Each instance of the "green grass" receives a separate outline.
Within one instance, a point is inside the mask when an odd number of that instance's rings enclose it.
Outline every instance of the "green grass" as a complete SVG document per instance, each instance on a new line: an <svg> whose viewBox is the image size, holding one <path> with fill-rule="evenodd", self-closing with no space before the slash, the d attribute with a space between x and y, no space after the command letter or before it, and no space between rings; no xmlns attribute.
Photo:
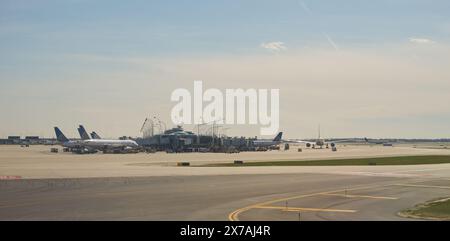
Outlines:
<svg viewBox="0 0 450 241"><path fill-rule="evenodd" d="M431 201L417 206L411 209L401 212L402 215L409 217L418 218L422 218L441 219L450 220L450 198L445 198L447 199L443 199L435 201Z"/></svg>
<svg viewBox="0 0 450 241"><path fill-rule="evenodd" d="M450 163L450 155L441 155L437 156L409 156L391 157L369 158L344 159L326 160L312 160L308 161L296 160L276 161L254 162L244 162L244 164L240 164L236 165L232 163L211 164L205 166L232 166L236 167L243 166L353 166L376 165L408 165L431 164L437 164Z"/></svg>

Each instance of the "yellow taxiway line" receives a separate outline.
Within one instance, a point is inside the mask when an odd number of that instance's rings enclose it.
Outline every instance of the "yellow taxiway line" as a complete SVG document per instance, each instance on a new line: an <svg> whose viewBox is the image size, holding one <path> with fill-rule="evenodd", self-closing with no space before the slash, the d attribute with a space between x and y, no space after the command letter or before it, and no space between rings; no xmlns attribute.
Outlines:
<svg viewBox="0 0 450 241"><path fill-rule="evenodd" d="M396 186L412 187L416 187L431 188L448 189L450 189L450 187L448 186L443 186L427 185L411 184L393 184Z"/></svg>
<svg viewBox="0 0 450 241"><path fill-rule="evenodd" d="M314 208L294 207L286 207L288 208L281 206L257 206L253 208L262 209L277 209L283 211L287 211L296 212L303 211L322 212L338 212L353 213L358 211L356 210L336 209L318 208Z"/></svg>
<svg viewBox="0 0 450 241"><path fill-rule="evenodd" d="M374 199L378 199L395 200L399 198L394 197L375 196L365 195L358 195L344 194L340 194L330 193L328 194L323 194L321 195L330 196L334 196L350 198L363 198Z"/></svg>
<svg viewBox="0 0 450 241"><path fill-rule="evenodd" d="M366 186L359 187L348 189L330 191L314 193L302 195L295 196L286 198L282 198L270 201L263 202L241 208L234 211L227 216L230 221L239 221L238 215L243 212L247 211L254 208L259 208L262 206L266 207L267 206L274 203L279 202L295 199L300 199L300 198L316 196L321 195L331 195L338 196L357 197L366 198L381 199L394 200L399 198L391 197L382 197L372 196L356 195L352 195L338 194L346 191L350 191L366 189L381 187L395 186L416 187L431 188L450 189L450 186L439 186L427 185L413 184L423 182L423 180L419 181L406 183L390 184L386 184ZM285 209L287 207L282 207Z"/></svg>
<svg viewBox="0 0 450 241"><path fill-rule="evenodd" d="M236 210L232 212L228 215L228 219L231 221L239 221L238 215L241 213L249 210L255 208L262 206L266 206L273 203L285 201L307 197L309 197L328 194L343 192L348 191L366 189L373 188L383 186L387 186L385 185L369 185L371 186L356 187L356 188L337 190L322 192L313 193L295 196L284 198L277 199L259 203L241 208Z"/></svg>

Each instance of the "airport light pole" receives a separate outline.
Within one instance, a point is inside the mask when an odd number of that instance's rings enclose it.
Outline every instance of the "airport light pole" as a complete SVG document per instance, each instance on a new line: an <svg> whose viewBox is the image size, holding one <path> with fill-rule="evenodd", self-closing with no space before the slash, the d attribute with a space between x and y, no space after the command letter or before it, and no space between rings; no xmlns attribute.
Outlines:
<svg viewBox="0 0 450 241"><path fill-rule="evenodd" d="M206 124L202 122L204 121L203 120L201 116L200 119L200 124L197 124L197 143L199 146L200 142L200 126L202 126Z"/></svg>
<svg viewBox="0 0 450 241"><path fill-rule="evenodd" d="M140 130L141 134L142 132L143 138L145 138L145 133L144 128L148 120L148 118L146 118L143 123L141 128Z"/></svg>
<svg viewBox="0 0 450 241"><path fill-rule="evenodd" d="M142 132L143 138L144 138L155 135L154 134L154 124L152 120L148 118L146 118L141 128L140 132ZM148 124L150 124L150 130L148 128ZM150 133L148 132L150 131Z"/></svg>
<svg viewBox="0 0 450 241"><path fill-rule="evenodd" d="M155 116L153 118L157 121L158 121L160 132L160 134L163 134L166 130L167 127L165 123ZM163 130L162 126L164 126L164 130Z"/></svg>

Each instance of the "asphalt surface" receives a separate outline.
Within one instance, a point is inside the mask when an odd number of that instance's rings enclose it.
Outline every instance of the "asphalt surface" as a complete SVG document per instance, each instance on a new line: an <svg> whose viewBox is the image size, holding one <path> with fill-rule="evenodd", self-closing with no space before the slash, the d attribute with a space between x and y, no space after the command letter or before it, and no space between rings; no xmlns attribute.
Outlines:
<svg viewBox="0 0 450 241"><path fill-rule="evenodd" d="M399 211L432 199L450 196L450 164L428 165L369 166L251 167L176 167L176 161L191 161L193 165L241 160L266 160L313 159L374 156L449 154L447 149L421 149L410 147L387 148L366 146L342 146L337 153L328 150L280 151L261 153L219 154L154 154L106 155L75 155L67 153L49 153L47 146L34 146L27 148L3 145L0 149L0 220L398 220L407 219L398 215Z"/></svg>
<svg viewBox="0 0 450 241"><path fill-rule="evenodd" d="M444 169L438 177L425 175L415 176L319 174L311 173L291 174L253 175L193 176L109 178L1 180L0 182L0 220L300 220L399 220L406 219L397 215L398 211L431 199L450 195L450 179L443 177L448 169Z"/></svg>
<svg viewBox="0 0 450 241"><path fill-rule="evenodd" d="M0 145L0 180L4 176L15 176L24 179L69 178L123 177L139 176L143 177L154 176L230 175L237 174L284 174L304 172L306 170L329 173L334 170L342 171L373 171L374 167L348 167L344 169L337 169L333 167L298 167L242 168L238 169L232 168L204 168L200 169L190 168L177 168L177 162L190 162L191 166L222 163L231 163L235 160L242 160L246 162L261 161L315 160L319 159L323 160L334 159L390 156L421 155L450 155L450 149L425 149L415 148L411 146L391 147L356 145L338 146L338 151L334 152L329 149L310 149L306 148L300 153L294 148L288 151L248 152L243 152L236 154L214 153L188 153L168 154L160 152L153 154L140 153L136 154L106 154L78 155L64 152L56 153L50 153L50 146L31 146L25 149L18 146ZM387 168L375 167L377 169L396 171L405 167L392 166Z"/></svg>

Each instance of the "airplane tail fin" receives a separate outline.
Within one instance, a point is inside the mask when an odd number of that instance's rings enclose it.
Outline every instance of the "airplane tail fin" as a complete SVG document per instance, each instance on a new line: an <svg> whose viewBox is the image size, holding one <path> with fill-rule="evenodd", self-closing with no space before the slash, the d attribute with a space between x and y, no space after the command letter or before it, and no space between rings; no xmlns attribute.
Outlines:
<svg viewBox="0 0 450 241"><path fill-rule="evenodd" d="M69 140L62 132L58 127L54 127L55 132L57 140L58 141L62 143L64 142L68 142Z"/></svg>
<svg viewBox="0 0 450 241"><path fill-rule="evenodd" d="M282 137L283 132L279 132L275 138L274 137L273 141L279 141L283 138Z"/></svg>
<svg viewBox="0 0 450 241"><path fill-rule="evenodd" d="M90 139L90 138L83 125L79 125L78 131L82 140L86 140Z"/></svg>
<svg viewBox="0 0 450 241"><path fill-rule="evenodd" d="M101 138L94 130L91 134L92 139L101 139Z"/></svg>

